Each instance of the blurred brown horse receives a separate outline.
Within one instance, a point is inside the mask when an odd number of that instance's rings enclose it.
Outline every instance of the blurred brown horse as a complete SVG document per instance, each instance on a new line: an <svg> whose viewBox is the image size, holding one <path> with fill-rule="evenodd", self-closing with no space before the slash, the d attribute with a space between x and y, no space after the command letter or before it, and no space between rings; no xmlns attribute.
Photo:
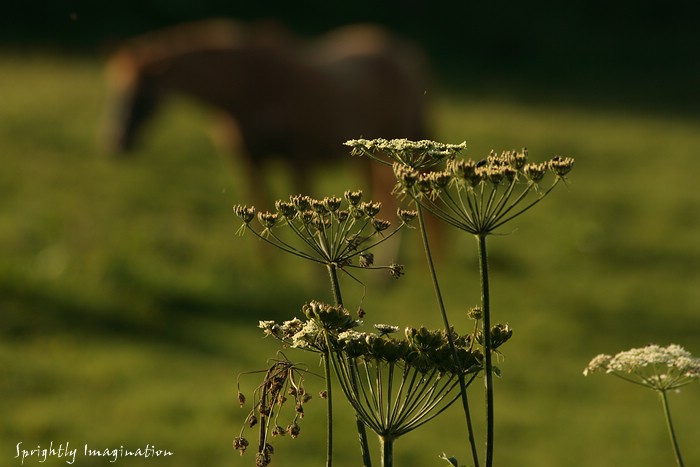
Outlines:
<svg viewBox="0 0 700 467"><path fill-rule="evenodd" d="M264 23L247 25L227 20L212 20L178 26L144 35L125 44L110 60L108 68L115 104L110 114L109 144L114 151L125 152L133 147L144 122L156 111L160 102L170 94L177 93L194 98L210 106L224 116L237 152L246 154L244 167L251 187L262 187L262 167L274 156L286 161L297 190L309 192L310 172L350 156L344 141L356 138L396 138L421 139L426 138L425 71L422 51L378 26L358 25L343 27L309 42L297 39L276 24ZM372 191L388 194L393 185L393 174L383 166L379 172L364 164Z"/></svg>

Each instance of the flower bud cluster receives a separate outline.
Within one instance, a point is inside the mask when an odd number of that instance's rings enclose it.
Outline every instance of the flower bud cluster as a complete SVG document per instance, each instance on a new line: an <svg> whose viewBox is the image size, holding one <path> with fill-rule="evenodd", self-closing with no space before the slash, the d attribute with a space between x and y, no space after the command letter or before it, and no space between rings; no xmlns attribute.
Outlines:
<svg viewBox="0 0 700 467"><path fill-rule="evenodd" d="M302 306L302 311L308 319L317 323L320 328L329 333L336 334L356 327L361 323L352 317L348 310L341 306L331 305L316 301L312 301Z"/></svg>
<svg viewBox="0 0 700 467"><path fill-rule="evenodd" d="M302 195L291 196L288 200L278 200L275 204L275 212L256 212L255 208L241 205L234 206L234 213L244 222L239 232L250 230L256 235L277 247L292 254L323 264L332 264L341 268L349 266L366 268L372 266L372 261L367 261L367 256L360 260L359 266L353 265L353 259L393 235L416 217L415 211L399 209L396 213L400 222L393 229L390 221L378 217L382 207L381 203L363 200L361 190L347 190L342 197L333 196L317 199ZM259 227L253 225L253 220L257 217ZM297 237L296 244L294 240L286 237Z"/></svg>
<svg viewBox="0 0 700 467"><path fill-rule="evenodd" d="M444 169L427 171L403 162L397 157L392 167L398 183L395 192L408 195L425 208L447 223L473 234L487 234L526 211L550 192L573 168L574 162L573 158L557 156L548 161L540 163L528 162L528 149L499 152L491 151L486 158L478 161L453 157L448 158ZM551 184L544 192L539 189L548 172L554 175ZM536 195L528 196L531 192Z"/></svg>
<svg viewBox="0 0 700 467"><path fill-rule="evenodd" d="M407 367L415 368L423 374L435 370L441 373L458 374L461 370L464 374L477 372L481 369L483 357L480 351L472 349L471 336L460 336L453 332L452 336L455 344L459 361L455 363L453 351L450 347L448 337L444 330L429 330L423 327L419 328L406 328L404 334L406 339L396 339L388 335L398 331L398 327L387 325L375 325L379 333L358 332L350 329L337 335L337 350L350 359L359 359L365 362L373 361L377 364L384 363L401 363Z"/></svg>
<svg viewBox="0 0 700 467"><path fill-rule="evenodd" d="M508 324L503 324L499 323L491 327L490 333L491 345L491 349L495 350L506 342L512 337L513 332ZM483 344L483 336L482 332L477 332L476 336L476 340L481 344Z"/></svg>

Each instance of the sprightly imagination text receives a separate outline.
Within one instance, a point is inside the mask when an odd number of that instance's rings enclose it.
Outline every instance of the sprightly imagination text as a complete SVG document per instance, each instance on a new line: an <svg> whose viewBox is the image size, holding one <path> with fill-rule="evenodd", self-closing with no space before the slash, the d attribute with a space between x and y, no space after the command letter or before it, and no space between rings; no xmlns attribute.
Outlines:
<svg viewBox="0 0 700 467"><path fill-rule="evenodd" d="M25 447L22 442L17 442L15 459L19 460L23 464L31 462L36 462L43 463L52 458L63 460L68 464L74 464L80 456L93 458L98 457L104 458L111 463L115 463L121 458L130 457L153 458L173 456L173 452L166 449L159 449L152 445L147 443L144 447L132 448L127 448L121 445L117 448L97 448L86 443L79 447L73 447L70 442L55 444L52 440L46 448L39 445L35 447Z"/></svg>

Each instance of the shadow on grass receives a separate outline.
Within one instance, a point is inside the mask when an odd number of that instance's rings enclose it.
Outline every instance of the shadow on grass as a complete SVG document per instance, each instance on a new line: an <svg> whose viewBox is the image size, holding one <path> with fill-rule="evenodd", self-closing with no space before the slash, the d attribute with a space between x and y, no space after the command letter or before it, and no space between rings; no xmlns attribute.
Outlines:
<svg viewBox="0 0 700 467"><path fill-rule="evenodd" d="M303 303L302 292L293 289L275 290L274 294L257 291L205 294L179 290L154 289L147 296L142 289L113 300L98 299L70 293L45 284L13 283L5 281L0 283L0 308L3 312L0 336L6 339L17 339L68 334L80 336L135 339L172 345L206 353L224 353L230 348L219 336L208 336L207 329L236 326L244 326L254 329L259 319L287 319L293 311ZM265 283L260 283L260 289L265 288Z"/></svg>

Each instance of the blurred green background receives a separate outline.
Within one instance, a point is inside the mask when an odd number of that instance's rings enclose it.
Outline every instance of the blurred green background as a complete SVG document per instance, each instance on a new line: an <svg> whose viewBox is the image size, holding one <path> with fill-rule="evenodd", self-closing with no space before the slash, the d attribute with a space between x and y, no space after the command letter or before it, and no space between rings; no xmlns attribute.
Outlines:
<svg viewBox="0 0 700 467"><path fill-rule="evenodd" d="M266 248L250 236L239 238L231 206L244 196L238 163L211 143L208 110L186 99L175 99L152 125L143 145L130 160L113 160L100 152L99 136L107 94L103 70L105 52L126 35L187 19L216 15L282 18L300 33L312 34L352 20L379 20L426 45L436 69L432 114L436 140L468 143L467 155L480 159L490 151L527 146L534 161L560 154L577 158L569 182L491 242L494 319L509 323L516 333L505 349L496 391L496 461L499 466L671 466L672 454L656 394L608 377L580 374L591 357L653 343L676 343L700 357L700 198L695 178L700 171L700 68L694 6L689 3L542 2L523 6L419 1L349 4L313 2L292 11L281 2L241 5L226 1L167 2L155 1L107 3L30 1L5 4L0 39L0 335L0 465L21 465L15 449L70 442L72 447L137 448L147 443L176 453L168 459L119 459L118 465L218 466L254 464L252 452L241 458L230 446L246 415L235 400L238 373L264 368L279 347L256 330L259 319L289 319L310 299L329 299L322 274L290 257L259 254ZM367 323L441 326L427 275L414 237L399 259L408 273L396 283L365 275ZM464 312L479 300L474 240L454 231L444 243L439 272L453 320L463 332L469 328ZM397 465L439 465L442 451L468 462L458 407L396 443ZM323 405L310 403L299 440L279 440L273 465L320 465L323 461ZM700 465L697 418L700 390L697 383L670 397L686 465ZM360 182L343 170L328 170L316 182L319 190L336 195ZM358 466L354 436L338 436L336 466ZM338 432L352 432L351 416L338 398ZM364 290L345 280L348 306L357 306ZM284 171L273 167L268 176L286 197ZM318 362L299 352L287 352L316 372ZM78 457L77 465L109 465L109 461ZM258 376L243 376L242 387L250 394ZM482 396L477 383L472 397L476 405ZM52 459L43 465L63 465L64 460ZM311 376L309 385L323 386Z"/></svg>

